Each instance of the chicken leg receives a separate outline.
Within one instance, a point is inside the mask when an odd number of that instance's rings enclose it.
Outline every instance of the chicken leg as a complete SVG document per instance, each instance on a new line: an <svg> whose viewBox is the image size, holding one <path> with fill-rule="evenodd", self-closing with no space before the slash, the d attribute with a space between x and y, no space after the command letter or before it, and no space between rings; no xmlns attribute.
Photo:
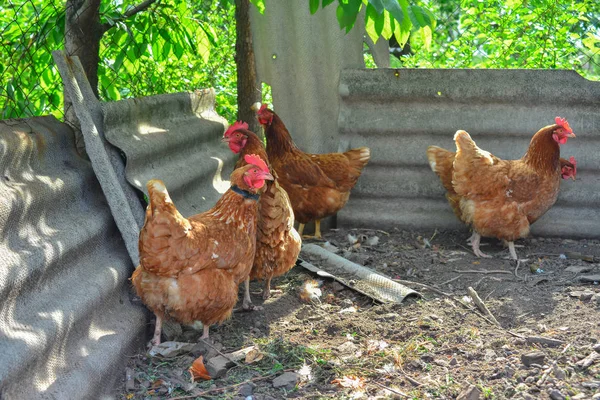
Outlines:
<svg viewBox="0 0 600 400"><path fill-rule="evenodd" d="M315 232L314 236L303 235L303 231L305 226L305 224L299 223L298 232L301 237L307 239L313 239L311 238L317 239L321 239L322 237L320 227L321 220L316 220L315 223Z"/></svg>
<svg viewBox="0 0 600 400"><path fill-rule="evenodd" d="M474 254L478 257L487 258L491 258L493 257L484 253L479 249L481 236L479 233L476 232L475 231L471 237L471 243Z"/></svg>
<svg viewBox="0 0 600 400"><path fill-rule="evenodd" d="M511 258L514 260L518 260L518 259L515 248L514 242L510 241L506 243L508 243L508 246Z"/></svg>
<svg viewBox="0 0 600 400"><path fill-rule="evenodd" d="M204 325L203 328L203 334L200 339L208 339L209 337L209 330L210 326L208 325Z"/></svg>
<svg viewBox="0 0 600 400"><path fill-rule="evenodd" d="M243 310L248 311L259 311L263 309L263 307L253 305L251 300L250 293L250 278L248 277L245 281L245 290L243 302L242 306Z"/></svg>
<svg viewBox="0 0 600 400"><path fill-rule="evenodd" d="M159 345L161 342L162 321L162 318L158 315L156 315L156 319L154 335L153 338L150 343L152 346Z"/></svg>
<svg viewBox="0 0 600 400"><path fill-rule="evenodd" d="M264 300L267 300L270 296L271 289L270 288L271 278L270 276L265 279L265 283L262 296Z"/></svg>

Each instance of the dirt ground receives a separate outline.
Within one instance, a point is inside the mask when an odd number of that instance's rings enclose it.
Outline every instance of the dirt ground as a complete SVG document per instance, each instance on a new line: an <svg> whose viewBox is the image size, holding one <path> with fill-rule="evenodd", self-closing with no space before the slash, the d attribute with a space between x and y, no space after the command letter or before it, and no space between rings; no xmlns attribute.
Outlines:
<svg viewBox="0 0 600 400"><path fill-rule="evenodd" d="M211 346L202 345L173 358L150 357L144 351L128 359L129 380L124 378L119 393L120 399L194 398L263 400L289 398L308 399L383 398L437 399L493 399L600 399L600 286L594 281L600 274L600 241L532 238L519 241L518 256L530 260L518 263L503 258L509 254L499 241L484 238L482 250L493 255L493 259L477 259L466 244L467 232L420 232L357 230L336 230L325 233L325 240L338 249L340 255L392 278L429 285L446 295L407 284L424 295L419 299L408 299L401 304L381 304L333 281L319 281L322 297L306 304L299 295L304 283L316 277L298 265L285 276L275 279L273 287L281 291L262 304L260 282L252 283L254 303L263 305L264 311L237 312L224 325L211 327ZM220 353L228 353L255 345L254 361L241 359L220 378L190 383L189 367L197 356L204 354L205 360ZM476 291L499 323L499 327L481 317L467 293L468 286ZM201 333L185 327L167 340L196 343Z"/></svg>

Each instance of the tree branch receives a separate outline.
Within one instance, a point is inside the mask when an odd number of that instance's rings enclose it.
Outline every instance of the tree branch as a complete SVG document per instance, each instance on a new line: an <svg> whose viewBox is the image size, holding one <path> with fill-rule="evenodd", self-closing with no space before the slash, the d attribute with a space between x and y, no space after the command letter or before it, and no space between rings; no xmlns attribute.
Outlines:
<svg viewBox="0 0 600 400"><path fill-rule="evenodd" d="M139 13L144 11L148 8L155 3L160 2L160 0L146 0L141 3L129 9L124 13L122 17L115 19L115 22L123 21ZM102 25L103 32L107 31L115 25L106 23Z"/></svg>
<svg viewBox="0 0 600 400"><path fill-rule="evenodd" d="M78 23L82 22L86 23L92 18L96 15L98 9L99 9L101 1L99 0L85 0L77 10L74 10L74 13L70 17L72 21L78 21ZM74 2L68 2L67 5L74 5Z"/></svg>

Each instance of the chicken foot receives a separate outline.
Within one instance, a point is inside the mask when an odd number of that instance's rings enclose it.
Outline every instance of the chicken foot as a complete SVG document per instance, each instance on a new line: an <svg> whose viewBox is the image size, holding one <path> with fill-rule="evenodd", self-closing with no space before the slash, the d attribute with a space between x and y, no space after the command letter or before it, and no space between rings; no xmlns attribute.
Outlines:
<svg viewBox="0 0 600 400"><path fill-rule="evenodd" d="M303 234L305 224L299 223L299 225L298 232L301 237L305 239L322 239L322 233L321 235L320 225L321 221L316 219L315 224L315 232L314 236L304 235Z"/></svg>
<svg viewBox="0 0 600 400"><path fill-rule="evenodd" d="M208 339L209 337L209 330L210 326L208 325L204 325L203 328L203 335L199 338L202 339Z"/></svg>
<svg viewBox="0 0 600 400"><path fill-rule="evenodd" d="M267 277L265 280L265 284L263 289L263 293L262 296L264 300L267 300L270 296L271 292L270 285L271 281L271 277Z"/></svg>
<svg viewBox="0 0 600 400"><path fill-rule="evenodd" d="M474 232L471 238L471 243L474 254L478 257L485 258L491 258L493 257L489 255L484 253L479 249L481 236L478 232Z"/></svg>
<svg viewBox="0 0 600 400"><path fill-rule="evenodd" d="M151 346L159 345L161 342L162 321L162 318L158 315L156 315L156 319L154 335L150 343Z"/></svg>
<svg viewBox="0 0 600 400"><path fill-rule="evenodd" d="M248 277L245 281L245 290L243 302L242 306L243 310L248 311L258 311L263 310L263 307L253 305L252 302L250 295L250 278Z"/></svg>

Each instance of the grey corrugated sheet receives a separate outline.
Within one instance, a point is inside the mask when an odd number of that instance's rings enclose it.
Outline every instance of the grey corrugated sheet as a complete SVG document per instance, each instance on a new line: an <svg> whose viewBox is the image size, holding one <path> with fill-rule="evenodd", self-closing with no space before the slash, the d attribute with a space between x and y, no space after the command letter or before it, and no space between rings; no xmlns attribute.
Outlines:
<svg viewBox="0 0 600 400"><path fill-rule="evenodd" d="M364 67L363 53L364 13L360 14L352 31L347 34L339 28L336 18L336 3L320 10L314 15L310 14L308 2L293 0L265 0L265 12L262 16L252 6L251 21L253 36L253 42L258 78L272 87L274 109L283 120L299 147L308 152L329 152L338 150L337 116L339 99L337 94L340 69Z"/></svg>
<svg viewBox="0 0 600 400"><path fill-rule="evenodd" d="M600 82L591 82L571 71L543 70L453 70L381 69L377 70L346 70L342 72L339 89L341 98L339 126L342 141L349 147L368 145L371 149L371 160L352 193L348 204L338 215L338 223L343 226L359 226L385 228L395 227L413 229L457 228L462 226L455 217L445 199L443 187L427 164L426 149L431 144L454 150L453 135L459 128L468 131L480 147L504 159L519 158L525 153L532 135L540 128L553 122L555 116L566 117L577 136L561 147L562 157L575 156L578 162L578 181L562 181L560 194L555 206L531 227L534 235L557 235L567 237L600 237L600 160L598 153L600 142Z"/></svg>
<svg viewBox="0 0 600 400"><path fill-rule="evenodd" d="M103 130L106 138L110 143L123 151L126 157L126 178L132 185L147 194L146 182L151 179L159 179L163 180L177 207L184 216L192 215L211 208L229 186L228 181L236 157L221 140L227 122L214 111L215 96L213 88L189 93L168 94L106 103L102 103L104 118ZM224 165L222 176L218 173L220 162Z"/></svg>
<svg viewBox="0 0 600 400"><path fill-rule="evenodd" d="M99 398L100 394L113 391L124 365L124 358L144 339L145 315L142 307L131 305L128 296L128 278L132 271L131 262L90 164L75 153L72 130L52 117L40 117L27 120L0 121L0 233L0 299L0 399L34 399Z"/></svg>

